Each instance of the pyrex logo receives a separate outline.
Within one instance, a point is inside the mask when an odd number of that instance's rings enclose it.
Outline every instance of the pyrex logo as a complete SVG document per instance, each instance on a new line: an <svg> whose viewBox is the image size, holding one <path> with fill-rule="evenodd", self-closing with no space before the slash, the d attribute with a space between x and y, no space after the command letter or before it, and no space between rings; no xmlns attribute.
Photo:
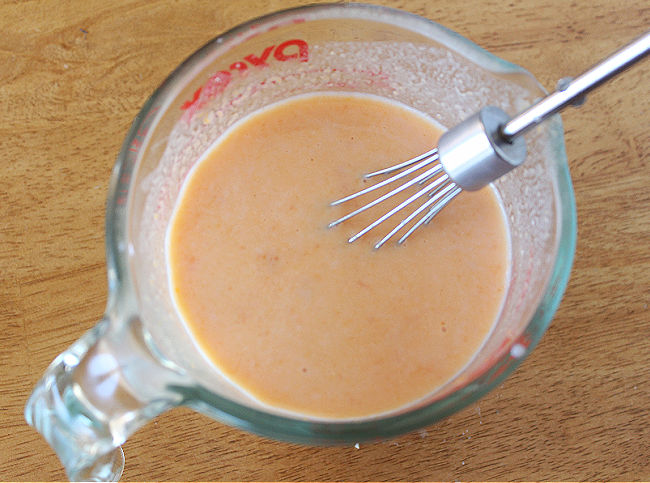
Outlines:
<svg viewBox="0 0 650 483"><path fill-rule="evenodd" d="M263 68L269 66L268 62L272 59L282 62L293 60L304 62L309 61L309 48L306 41L299 39L291 39L276 45L271 45L265 48L259 55L254 53L247 55L240 61L235 62L229 66L229 70L221 70L212 75L205 84L197 89L194 93L192 99L184 103L181 107L191 117L195 111L204 106L207 102L223 92L230 82L234 72L241 74L251 67Z"/></svg>

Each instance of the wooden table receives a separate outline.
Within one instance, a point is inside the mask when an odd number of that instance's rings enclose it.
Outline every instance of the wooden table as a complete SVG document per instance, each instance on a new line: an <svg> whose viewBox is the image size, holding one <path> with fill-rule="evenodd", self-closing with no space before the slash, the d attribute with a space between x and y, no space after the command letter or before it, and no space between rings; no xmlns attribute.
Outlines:
<svg viewBox="0 0 650 483"><path fill-rule="evenodd" d="M126 480L424 480L650 479L650 169L650 62L646 62L591 96L586 106L565 115L566 142L577 199L579 240L572 277L554 322L539 346L511 378L481 401L438 424L387 442L352 447L314 448L270 441L235 430L184 409L165 414L134 435L126 444ZM176 65L215 35L251 17L307 1L241 1L46 0L26 2L6 0L0 4L0 285L0 480L58 480L66 478L55 456L41 437L23 421L22 411L29 392L50 361L98 320L106 300L104 248L104 207L111 168L129 125L147 97ZM526 0L507 2L472 0L385 0L376 2L410 11L440 22L500 56L528 68L549 89L564 75L575 74L650 26L650 8L646 0Z"/></svg>

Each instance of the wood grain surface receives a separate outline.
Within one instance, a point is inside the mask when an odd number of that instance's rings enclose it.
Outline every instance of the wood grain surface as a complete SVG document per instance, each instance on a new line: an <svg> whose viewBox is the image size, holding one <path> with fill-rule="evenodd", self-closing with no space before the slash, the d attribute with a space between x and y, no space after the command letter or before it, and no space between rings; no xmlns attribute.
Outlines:
<svg viewBox="0 0 650 483"><path fill-rule="evenodd" d="M650 180L650 62L645 62L591 96L585 106L564 115L567 149L577 199L579 237L572 278L553 323L537 349L507 381L481 401L438 424L387 442L351 447L309 447L271 441L247 434L184 409L167 413L137 432L126 444L126 480L650 480ZM176 65L217 34L251 17L307 2L295 1L1 0L0 5L0 430L0 480L62 480L66 476L51 449L24 421L22 413L29 392L51 360L98 320L106 302L104 243L104 208L110 171L130 123L146 99ZM650 6L646 0L436 0L377 0L436 20L502 57L527 68L549 89L563 76L575 74L650 27Z"/></svg>

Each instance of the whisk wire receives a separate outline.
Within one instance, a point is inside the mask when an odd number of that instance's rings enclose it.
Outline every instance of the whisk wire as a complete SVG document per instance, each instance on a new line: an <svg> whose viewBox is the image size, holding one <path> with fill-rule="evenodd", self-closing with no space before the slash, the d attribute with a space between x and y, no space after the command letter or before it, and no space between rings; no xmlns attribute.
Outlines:
<svg viewBox="0 0 650 483"><path fill-rule="evenodd" d="M416 217L447 194L455 187L452 181L450 185L447 174L440 178L445 178L443 183L437 187L432 193L429 193L430 199L424 203L405 218L383 238L374 245L375 250L379 248ZM413 232L409 230L406 235L401 238L398 242L400 244ZM427 218L430 214L426 214L423 219ZM420 221L416 226L420 226ZM435 210L437 208L433 208L431 211Z"/></svg>
<svg viewBox="0 0 650 483"><path fill-rule="evenodd" d="M398 244L403 243L413 231L424 223L428 223L446 204L462 190L448 175L439 161L438 149L433 149L420 155L403 162L384 169L367 174L364 178L386 175L393 175L369 187L333 202L332 205L337 205L368 193L402 179L407 178L405 182L381 196L346 215L330 223L329 227L335 226L417 184L423 187L398 204L366 227L347 240L351 243L411 204L427 194L429 199L422 204L397 224L394 228L375 244L376 250L424 212L428 210L399 240Z"/></svg>
<svg viewBox="0 0 650 483"><path fill-rule="evenodd" d="M442 165L436 164L431 168L371 202L344 216L332 222L328 226L331 228L372 207L402 191L426 178L436 174L442 172ZM334 206L350 200L396 181L433 162L433 160L425 160L406 170L370 187L331 203Z"/></svg>
<svg viewBox="0 0 650 483"><path fill-rule="evenodd" d="M422 160L431 157L431 161L437 159L438 152L437 148L433 148L432 150L428 151L408 160L393 166L372 172L364 175L365 180L366 179L380 175L384 175L389 174L393 172L398 171Z"/></svg>
<svg viewBox="0 0 650 483"><path fill-rule="evenodd" d="M418 198L423 196L434 190L443 183L448 180L447 174L443 174L429 185L409 197L390 210L365 228L347 240L351 243L387 219L391 217L396 213L409 205ZM414 184L419 177L410 180L409 184ZM401 191L401 187L394 189L393 192ZM428 171L419 176L429 176ZM391 192L384 196L392 196Z"/></svg>
<svg viewBox="0 0 650 483"><path fill-rule="evenodd" d="M440 201L436 206L434 206L426 216L424 220L424 224L429 224L434 217L457 195L463 190L461 188L453 183L455 187L453 191L443 198Z"/></svg>
<svg viewBox="0 0 650 483"><path fill-rule="evenodd" d="M340 199L334 201L329 205L335 206L351 200L358 197L366 194L387 185L412 173L436 161L437 157L435 152L433 156L428 156L423 160L423 154L417 157L400 164L378 171L364 175L364 179L375 176L381 173L388 173L393 172L413 164L416 158L419 162L417 164L406 170L371 186ZM334 226L339 223L334 222L330 227Z"/></svg>
<svg viewBox="0 0 650 483"><path fill-rule="evenodd" d="M423 217L417 222L399 239L397 243L401 244L418 228L423 224L427 224L458 194L463 190L452 182L445 190L449 189L452 191L445 196L430 210L428 214ZM435 202L431 200L429 201L435 203Z"/></svg>

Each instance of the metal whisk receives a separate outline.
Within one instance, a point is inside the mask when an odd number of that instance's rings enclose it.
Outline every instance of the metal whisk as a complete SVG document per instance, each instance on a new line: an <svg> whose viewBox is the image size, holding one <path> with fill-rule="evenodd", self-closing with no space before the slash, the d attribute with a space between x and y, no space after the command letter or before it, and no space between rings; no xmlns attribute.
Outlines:
<svg viewBox="0 0 650 483"><path fill-rule="evenodd" d="M442 135L436 148L399 164L365 175L366 178L395 173L390 177L367 188L333 202L332 206L340 204L401 180L402 184L371 202L331 223L328 227L333 227L415 185L422 186L419 190L347 240L353 242L403 209L421 199L426 200L374 245L377 249L419 216L418 220L399 238L398 243L402 243L419 227L430 222L447 204L463 190L478 190L520 165L526 157L526 146L522 134L569 105L578 106L585 102L585 94L624 70L650 53L650 31L637 39L574 79L564 78L558 82L557 90L511 119L505 112L494 106L486 107Z"/></svg>

